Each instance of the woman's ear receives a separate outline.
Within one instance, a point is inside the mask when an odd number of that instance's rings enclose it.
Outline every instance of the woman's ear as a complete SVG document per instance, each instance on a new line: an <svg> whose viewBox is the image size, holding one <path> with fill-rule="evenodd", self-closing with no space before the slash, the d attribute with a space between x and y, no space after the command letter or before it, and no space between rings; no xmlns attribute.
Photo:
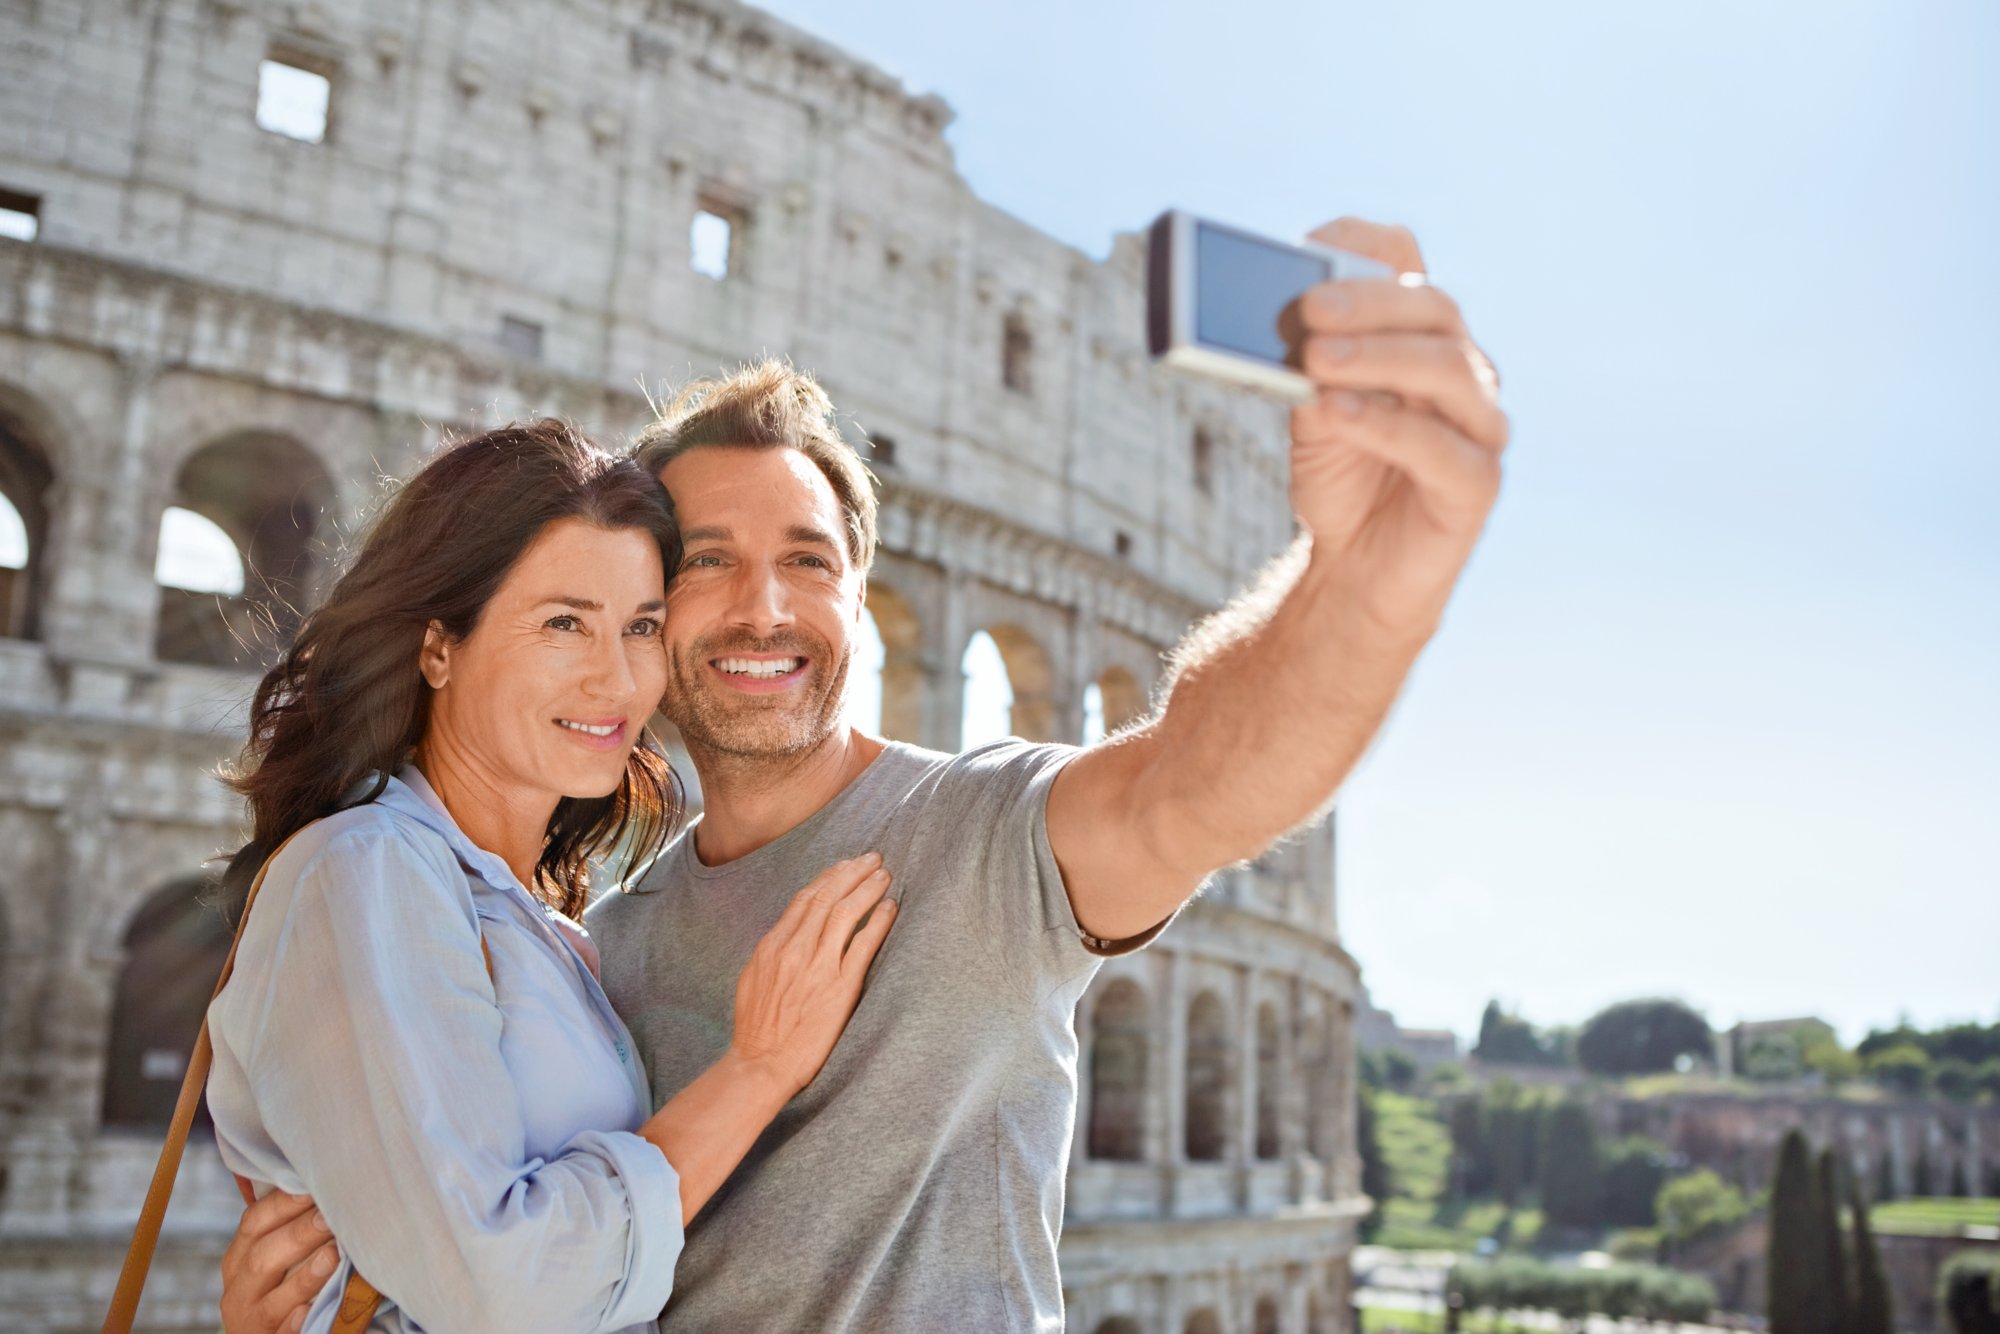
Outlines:
<svg viewBox="0 0 2000 1334"><path fill-rule="evenodd" d="M426 628L419 661L420 671L432 689L442 689L449 679L450 642L442 626L433 620Z"/></svg>

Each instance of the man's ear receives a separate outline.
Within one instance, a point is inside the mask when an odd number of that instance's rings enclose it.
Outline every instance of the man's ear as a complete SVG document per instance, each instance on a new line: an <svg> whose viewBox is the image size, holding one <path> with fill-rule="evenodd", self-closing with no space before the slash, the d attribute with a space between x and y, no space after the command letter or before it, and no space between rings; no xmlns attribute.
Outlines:
<svg viewBox="0 0 2000 1334"><path fill-rule="evenodd" d="M866 600L868 588L868 580L866 572L860 574L856 614L854 618L854 624L858 627L863 617L866 613Z"/></svg>
<svg viewBox="0 0 2000 1334"><path fill-rule="evenodd" d="M419 657L419 669L432 689L441 689L449 680L450 641L443 628L438 622L432 621L426 629Z"/></svg>

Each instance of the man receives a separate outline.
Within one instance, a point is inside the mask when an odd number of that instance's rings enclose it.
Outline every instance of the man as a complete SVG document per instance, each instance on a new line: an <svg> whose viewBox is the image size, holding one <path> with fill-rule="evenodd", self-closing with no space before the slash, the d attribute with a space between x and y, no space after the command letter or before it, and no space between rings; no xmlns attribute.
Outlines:
<svg viewBox="0 0 2000 1334"><path fill-rule="evenodd" d="M849 1028L818 1078L794 1101L690 1228L661 1330L1057 1330L1063 1323L1056 1246L1075 1101L1074 1005L1103 956L1144 945L1214 869L1253 856L1324 809L1375 733L1441 613L1496 497L1508 429L1493 373L1448 296L1423 284L1348 282L1315 287L1299 304L1302 365L1319 394L1292 415L1292 499L1303 535L1252 589L1195 629L1176 652L1163 709L1140 727L1086 750L1003 741L954 758L868 737L843 725L842 706L874 543L874 498L859 463L839 440L826 399L809 379L768 363L682 399L639 443L676 505L686 552L669 590L667 714L680 729L701 781L705 813L629 894L608 896L590 910L607 990L637 1039L660 1102L719 1057L727 1041L734 977L792 892L831 861L876 849L892 869L901 909ZM252 1207L224 1263L230 1329L276 1329L318 1285L311 1253L328 1242L301 1200L274 1196ZM1343 219L1313 237L1420 274L1416 242L1404 230Z"/></svg>

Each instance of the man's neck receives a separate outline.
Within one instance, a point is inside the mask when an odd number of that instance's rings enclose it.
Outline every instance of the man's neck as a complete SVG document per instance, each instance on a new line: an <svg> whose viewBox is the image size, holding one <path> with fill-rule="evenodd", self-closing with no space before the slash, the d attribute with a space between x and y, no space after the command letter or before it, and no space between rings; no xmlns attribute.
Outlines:
<svg viewBox="0 0 2000 1334"><path fill-rule="evenodd" d="M689 752L701 784L704 810L695 831L695 852L703 865L713 866L736 860L777 839L810 818L855 780L884 749L884 742L843 726L812 750L793 755L766 758L716 754L690 744Z"/></svg>

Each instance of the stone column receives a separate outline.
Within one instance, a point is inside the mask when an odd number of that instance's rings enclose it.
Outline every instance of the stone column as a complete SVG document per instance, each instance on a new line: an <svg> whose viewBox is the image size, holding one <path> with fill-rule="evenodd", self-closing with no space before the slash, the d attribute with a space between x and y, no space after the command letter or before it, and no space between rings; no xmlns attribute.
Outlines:
<svg viewBox="0 0 2000 1334"><path fill-rule="evenodd" d="M1232 1138L1231 1163L1237 1210L1247 1211L1250 1201L1250 1175L1255 1162L1256 1117L1259 1071L1254 971L1248 965L1239 965L1235 970L1234 988L1237 1025L1237 1068L1234 1072L1236 1133Z"/></svg>
<svg viewBox="0 0 2000 1334"><path fill-rule="evenodd" d="M929 614L922 619L924 694L922 745L935 750L955 753L961 746L965 685L961 661L968 635L966 611L968 575L954 569L941 581L940 592Z"/></svg>
<svg viewBox="0 0 2000 1334"><path fill-rule="evenodd" d="M1171 1216L1177 1204L1179 1176L1186 1164L1186 1060L1188 1036L1187 1022L1189 999L1189 960L1184 950L1175 947L1168 955L1167 983L1164 989L1168 1020L1165 1029L1166 1059L1158 1063L1158 1072L1153 1078L1166 1114L1159 1120L1166 1137L1165 1151L1158 1157L1164 1170L1163 1212Z"/></svg>
<svg viewBox="0 0 2000 1334"><path fill-rule="evenodd" d="M47 594L42 609L43 638L54 656L72 661L71 692L86 708L98 695L122 703L127 680L122 670L101 681L107 668L145 667L151 663L159 596L151 574L158 534L147 530L148 517L155 521L174 480L145 456L151 389L159 367L148 361L130 357L121 363L121 388L125 398L119 441L73 450L51 496Z"/></svg>

